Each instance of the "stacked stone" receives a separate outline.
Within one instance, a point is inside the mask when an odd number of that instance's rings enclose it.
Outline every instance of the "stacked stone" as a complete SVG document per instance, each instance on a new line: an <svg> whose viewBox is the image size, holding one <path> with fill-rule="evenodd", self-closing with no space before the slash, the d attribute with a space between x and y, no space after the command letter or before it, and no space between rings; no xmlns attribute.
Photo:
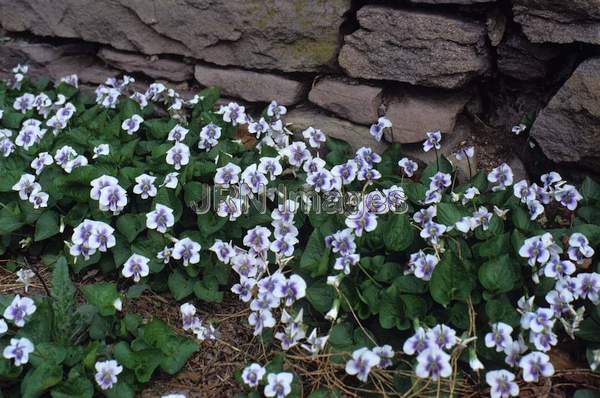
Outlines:
<svg viewBox="0 0 600 398"><path fill-rule="evenodd" d="M83 81L96 84L119 72L135 73L186 87L218 85L227 97L258 104L274 99L290 108L287 119L297 130L311 125L357 146L372 145L383 151L385 143L376 144L369 135L368 126L385 114L395 125L385 136L385 141L410 144L422 141L425 131L440 130L457 142L466 130L462 115L467 111L502 129L517 123L526 112L538 115L530 133L550 159L561 162L577 162L590 167L600 166L600 49L600 0L557 1L553 0L410 0L384 3L363 1L357 10L352 0L174 0L168 1L127 0L0 0L0 25L10 39L0 43L0 74L19 62L30 62L33 73L55 77L77 72Z"/></svg>

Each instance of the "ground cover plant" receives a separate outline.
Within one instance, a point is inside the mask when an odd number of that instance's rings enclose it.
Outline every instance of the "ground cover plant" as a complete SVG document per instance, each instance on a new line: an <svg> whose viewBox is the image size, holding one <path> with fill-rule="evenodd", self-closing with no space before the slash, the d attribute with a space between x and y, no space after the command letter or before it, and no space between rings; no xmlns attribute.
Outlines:
<svg viewBox="0 0 600 398"><path fill-rule="evenodd" d="M0 249L26 289L23 295L0 295L0 350L0 380L3 396L132 396L158 372L176 373L204 340L218 339L218 326L198 317L198 308L222 301L225 292L233 292L248 308L246 327L251 328L259 346L276 348L237 372L245 397L320 397L350 395L459 396L476 392L494 397L516 396L529 383L541 383L554 374L553 352L563 346L595 370L600 360L600 276L595 251L600 243L600 186L588 178L577 188L552 171L535 182L515 181L510 167L504 163L488 173L470 169L462 181L451 160L439 155L434 163L420 168L394 143L381 156L368 148L356 149L311 127L295 138L285 125L286 108L274 102L254 118L236 103L217 106L219 89L210 88L187 100L158 82L142 93L134 90L133 78L111 79L91 93L79 89L76 75L57 82L27 79L27 67L17 66L12 80L0 85ZM171 295L178 301L182 327L188 335L179 335L158 318L146 319L127 307L145 290ZM40 266L52 270L52 286L29 295L26 287L39 276ZM92 269L100 272L104 280L76 288L72 281ZM438 152L443 144L440 132L426 132L423 150ZM370 129L375 141L393 125L384 117ZM457 148L456 158L472 158L474 149L468 146Z"/></svg>

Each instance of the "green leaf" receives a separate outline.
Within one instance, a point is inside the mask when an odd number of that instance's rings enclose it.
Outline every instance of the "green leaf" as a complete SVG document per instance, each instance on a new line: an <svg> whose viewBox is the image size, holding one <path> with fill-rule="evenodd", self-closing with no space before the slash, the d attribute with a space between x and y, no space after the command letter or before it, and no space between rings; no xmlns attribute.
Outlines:
<svg viewBox="0 0 600 398"><path fill-rule="evenodd" d="M303 252L300 261L300 267L310 273L312 277L322 276L326 274L328 270L329 259L330 253L330 249L326 247L323 234L316 228L311 234L307 243L306 247Z"/></svg>
<svg viewBox="0 0 600 398"><path fill-rule="evenodd" d="M600 398L600 391L596 390L586 389L578 389L575 393L573 397L574 398Z"/></svg>
<svg viewBox="0 0 600 398"><path fill-rule="evenodd" d="M406 214L392 214L390 218L384 227L384 233L383 238L386 249L393 251L401 252L409 247L412 243L414 239L414 231Z"/></svg>
<svg viewBox="0 0 600 398"><path fill-rule="evenodd" d="M79 375L75 377L69 377L69 379L59 384L50 391L52 398L92 398L94 393L94 386L86 377Z"/></svg>
<svg viewBox="0 0 600 398"><path fill-rule="evenodd" d="M482 265L479 270L479 279L483 287L493 293L503 293L508 292L515 288L520 280L520 269L519 265L512 261L509 255L505 254L505 255L489 260Z"/></svg>
<svg viewBox="0 0 600 398"><path fill-rule="evenodd" d="M437 218L442 224L450 226L453 225L461 219L462 217L470 215L464 208L460 208L454 204L442 202L437 205Z"/></svg>
<svg viewBox="0 0 600 398"><path fill-rule="evenodd" d="M429 285L432 298L440 304L447 306L452 300L465 301L470 297L472 291L475 287L475 282L471 274L465 268L462 263L453 253L448 252L441 260L434 269Z"/></svg>
<svg viewBox="0 0 600 398"><path fill-rule="evenodd" d="M51 210L47 210L39 217L36 223L35 230L34 239L36 242L52 237L60 232L60 223L59 216L56 212Z"/></svg>
<svg viewBox="0 0 600 398"><path fill-rule="evenodd" d="M81 288L88 303L96 307L102 316L111 316L116 313L116 309L114 306L115 299L120 298L115 283L103 282L93 284L81 286Z"/></svg>
<svg viewBox="0 0 600 398"><path fill-rule="evenodd" d="M587 204L596 201L600 201L600 184L592 180L588 175L584 180L581 186L580 192L583 197L583 202Z"/></svg>
<svg viewBox="0 0 600 398"><path fill-rule="evenodd" d="M487 257L487 258L500 256L503 253L507 253L510 249L510 238L511 236L509 232L506 233L477 244L473 246L473 252L476 256L481 257Z"/></svg>
<svg viewBox="0 0 600 398"><path fill-rule="evenodd" d="M129 243L133 242L136 238L146 227L146 216L143 214L124 214L118 218L116 226L118 231L124 235Z"/></svg>
<svg viewBox="0 0 600 398"><path fill-rule="evenodd" d="M116 360L125 367L134 371L137 381L141 383L146 383L150 380L153 373L159 367L160 363L164 360L164 356L160 350L154 348L137 351L131 351L128 343L121 340L114 348L114 352Z"/></svg>
<svg viewBox="0 0 600 398"><path fill-rule="evenodd" d="M52 280L52 308L54 316L54 324L55 340L65 344L69 342L69 337L72 332L72 328L75 321L74 315L75 313L75 288L69 276L69 268L66 258L60 257L55 263Z"/></svg>
<svg viewBox="0 0 600 398"><path fill-rule="evenodd" d="M169 289L175 300L179 301L193 293L194 289L194 282L186 277L180 272L177 270L170 274L168 279L168 283Z"/></svg>
<svg viewBox="0 0 600 398"><path fill-rule="evenodd" d="M21 384L21 396L24 398L30 398L37 397L53 386L61 382L63 374L62 371L62 367L52 364L42 364L41 366L33 368L26 374Z"/></svg>
<svg viewBox="0 0 600 398"><path fill-rule="evenodd" d="M486 314L489 319L490 323L503 322L508 324L514 327L518 326L520 321L520 317L516 310L509 300L505 296L501 296L501 297L497 299L493 299L488 301L485 306L485 310Z"/></svg>
<svg viewBox="0 0 600 398"><path fill-rule="evenodd" d="M198 349L198 345L191 339L181 336L176 335L163 321L155 319L143 328L143 340L150 346L160 350L165 356L161 362L161 369L170 374L174 374L180 370L190 356Z"/></svg>
<svg viewBox="0 0 600 398"><path fill-rule="evenodd" d="M336 296L335 291L332 286L328 285L325 282L320 281L310 284L306 290L306 296L308 300L316 310L322 313L326 313L332 306L334 300Z"/></svg>
<svg viewBox="0 0 600 398"><path fill-rule="evenodd" d="M200 299L209 302L222 302L224 296L223 292L219 291L217 284L213 284L209 285L204 281L197 281L193 286L193 290L196 296Z"/></svg>

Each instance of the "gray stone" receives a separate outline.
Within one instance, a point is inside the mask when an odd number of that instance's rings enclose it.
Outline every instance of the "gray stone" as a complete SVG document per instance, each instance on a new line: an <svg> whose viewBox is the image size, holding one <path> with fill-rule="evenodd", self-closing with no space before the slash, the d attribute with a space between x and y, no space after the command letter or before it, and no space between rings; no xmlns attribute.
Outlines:
<svg viewBox="0 0 600 398"><path fill-rule="evenodd" d="M436 4L454 4L467 5L485 3L494 2L497 0L409 0L413 3Z"/></svg>
<svg viewBox="0 0 600 398"><path fill-rule="evenodd" d="M426 131L435 131L439 130L445 133L453 133L457 117L463 110L470 97L467 93L430 92L416 89L408 89L389 99L386 108L385 115L389 118L393 125L392 129L386 129L385 136L388 141L402 143L412 143L424 141Z"/></svg>
<svg viewBox="0 0 600 398"><path fill-rule="evenodd" d="M288 127L291 131L298 134L308 127L313 127L321 130L329 136L343 140L351 144L353 148L369 147L381 154L387 148L387 144L375 141L369 132L369 128L361 125L354 124L348 121L329 116L314 107L308 106L300 106L288 112L284 119L285 122L290 124Z"/></svg>
<svg viewBox="0 0 600 398"><path fill-rule="evenodd" d="M37 35L80 39L109 45L114 48L151 55L174 54L189 56L220 65L235 65L252 68L292 71L313 71L321 69L335 60L339 43L338 33L346 12L350 10L350 0L330 0L326 1L302 0L295 1L281 0L175 0L163 1L133 0L0 0L0 25L8 31L19 32L28 31Z"/></svg>
<svg viewBox="0 0 600 398"><path fill-rule="evenodd" d="M556 162L579 162L583 165L596 169L600 168L600 57L587 60L580 64L573 74L551 100L538 116L531 130L531 134L548 158Z"/></svg>
<svg viewBox="0 0 600 398"><path fill-rule="evenodd" d="M155 56L151 57L142 55L117 51L107 48L103 48L98 52L98 56L111 66L127 72L140 72L154 79L164 79L175 82L185 81L193 78L194 72L193 66L185 63L167 59L162 59Z"/></svg>
<svg viewBox="0 0 600 398"><path fill-rule="evenodd" d="M309 100L320 107L330 111L343 118L361 124L373 124L378 118L378 114L382 99L382 88L369 85L361 84L355 81L348 79L325 77L327 78L318 79L314 84L309 94Z"/></svg>
<svg viewBox="0 0 600 398"><path fill-rule="evenodd" d="M501 73L519 80L527 80L542 79L546 77L550 70L550 61L561 55L560 50L556 46L550 45L534 44L528 41L526 37L517 32L512 32L500 45L497 50L498 58L498 69Z"/></svg>
<svg viewBox="0 0 600 398"><path fill-rule="evenodd" d="M600 0L572 0L568 1L556 0L513 0L513 7L514 20L522 25L524 32L530 41L537 43L549 42L556 43L563 43L582 42L600 45Z"/></svg>
<svg viewBox="0 0 600 398"><path fill-rule="evenodd" d="M18 64L25 64L29 65L28 75L35 78L40 77L48 77L56 79L72 74L78 74L81 82L96 84L104 82L107 77L118 75L118 71L105 66L95 57L96 45L74 44L54 45L46 43L37 43L18 39L8 41L0 45L0 70L4 77L8 77L12 68Z"/></svg>
<svg viewBox="0 0 600 398"><path fill-rule="evenodd" d="M505 35L507 22L506 17L502 10L495 8L488 12L486 23L488 36L490 43L493 47L497 47L500 43Z"/></svg>
<svg viewBox="0 0 600 398"><path fill-rule="evenodd" d="M306 91L306 85L299 81L283 76L267 73L261 73L240 69L227 69L202 65L196 65L194 76L199 83L204 86L218 86L225 95L241 98L250 102L269 102L275 99L279 104L290 105L295 104L302 100Z"/></svg>
<svg viewBox="0 0 600 398"><path fill-rule="evenodd" d="M489 51L486 45L486 29L484 25L464 18L422 11L393 9L382 6L364 6L357 13L360 29L346 37L338 59L340 64L349 75L360 78L393 80L418 85L447 88L457 88L488 71L490 64Z"/></svg>

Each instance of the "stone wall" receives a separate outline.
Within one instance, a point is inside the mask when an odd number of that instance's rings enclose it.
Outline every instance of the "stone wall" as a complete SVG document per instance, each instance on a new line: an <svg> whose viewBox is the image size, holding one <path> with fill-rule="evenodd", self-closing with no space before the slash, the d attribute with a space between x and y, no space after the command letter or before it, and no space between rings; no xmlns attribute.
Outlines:
<svg viewBox="0 0 600 398"><path fill-rule="evenodd" d="M0 75L16 64L28 61L34 74L57 77L76 72L84 83L99 84L109 76L125 72L134 74L140 80L162 80L184 91L211 85L220 85L225 96L258 106L273 99L290 107L287 120L298 130L311 124L356 145L374 144L368 133L368 126L384 113L395 125L384 139L410 145L421 141L426 130L441 130L455 143L471 131L463 125L472 119L504 132L524 118L536 118L530 133L551 160L596 168L600 165L600 0L260 0L0 0L0 25L5 33L0 45Z"/></svg>

